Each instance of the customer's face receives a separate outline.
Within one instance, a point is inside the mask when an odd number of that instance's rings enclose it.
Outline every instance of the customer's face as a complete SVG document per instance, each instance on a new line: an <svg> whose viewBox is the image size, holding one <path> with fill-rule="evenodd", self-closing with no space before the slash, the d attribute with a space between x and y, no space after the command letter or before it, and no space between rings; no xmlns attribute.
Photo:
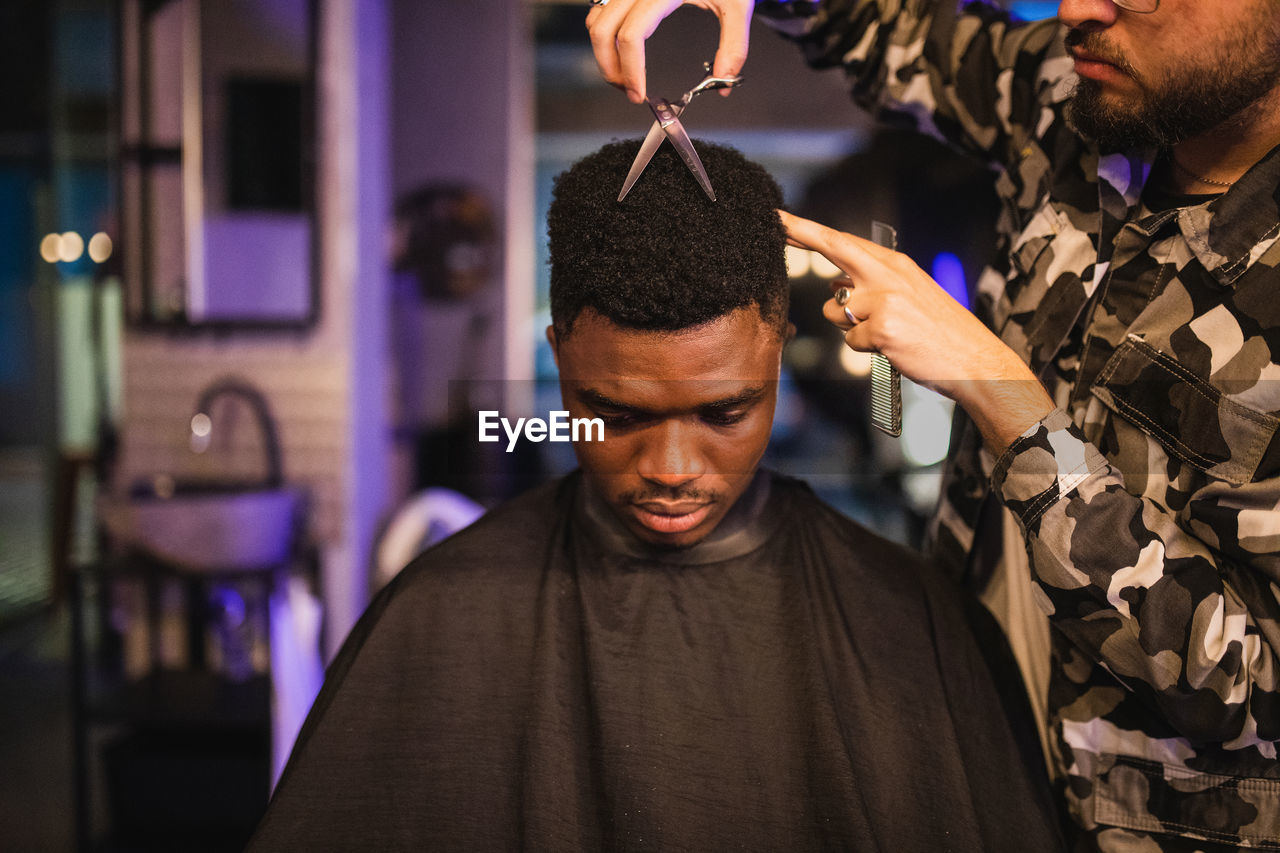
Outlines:
<svg viewBox="0 0 1280 853"><path fill-rule="evenodd" d="M547 330L558 363L563 399L572 417L601 418L605 424L604 442L579 442L574 446L583 472L619 519L641 539L660 545L689 546L713 531L750 482L768 442L774 412L783 341L776 328L763 320L753 305L733 311L706 324L675 332L641 331L620 327L589 308L579 315L570 334L558 341L552 329Z"/></svg>

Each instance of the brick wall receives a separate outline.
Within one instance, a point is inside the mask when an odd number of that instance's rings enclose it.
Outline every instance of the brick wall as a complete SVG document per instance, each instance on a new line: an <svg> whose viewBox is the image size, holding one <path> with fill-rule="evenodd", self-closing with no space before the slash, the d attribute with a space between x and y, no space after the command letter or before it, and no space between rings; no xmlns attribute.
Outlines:
<svg viewBox="0 0 1280 853"><path fill-rule="evenodd" d="M258 333L227 336L222 339L133 332L126 336L124 348L124 423L122 452L116 488L125 488L137 480L165 474L178 478L251 480L264 475L264 450L257 425L247 407L226 397L215 409L213 438L207 450L199 455L190 448L190 419L201 391L216 379L229 375L241 377L260 390L269 402L279 434L285 482L304 486L311 495L310 532L319 544L335 544L343 536L342 499L347 394L346 361L338 348L324 344L333 337L324 328L304 337Z"/></svg>

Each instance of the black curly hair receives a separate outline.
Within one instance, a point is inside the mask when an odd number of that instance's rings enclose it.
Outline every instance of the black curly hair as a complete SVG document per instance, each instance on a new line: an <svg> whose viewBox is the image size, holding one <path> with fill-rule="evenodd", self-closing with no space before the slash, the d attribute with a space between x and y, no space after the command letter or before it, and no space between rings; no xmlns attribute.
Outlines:
<svg viewBox="0 0 1280 853"><path fill-rule="evenodd" d="M568 336L579 313L589 307L618 325L642 330L671 331L698 326L741 307L756 306L765 322L775 323L781 335L787 326L788 286L785 264L785 233L776 211L782 204L782 192L769 173L732 148L695 140L695 145L718 197L715 203L707 198L671 145L663 144L623 202L615 200L640 144L639 140L609 143L557 177L548 216L551 315L557 336Z"/></svg>

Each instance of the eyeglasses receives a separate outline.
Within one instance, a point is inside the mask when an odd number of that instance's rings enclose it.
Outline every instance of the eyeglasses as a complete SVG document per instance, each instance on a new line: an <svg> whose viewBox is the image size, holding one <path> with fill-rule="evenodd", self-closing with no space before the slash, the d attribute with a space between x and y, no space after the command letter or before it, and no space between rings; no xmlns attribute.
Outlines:
<svg viewBox="0 0 1280 853"><path fill-rule="evenodd" d="M1115 6L1132 12L1145 14L1155 12L1159 6L1160 0L1112 0Z"/></svg>

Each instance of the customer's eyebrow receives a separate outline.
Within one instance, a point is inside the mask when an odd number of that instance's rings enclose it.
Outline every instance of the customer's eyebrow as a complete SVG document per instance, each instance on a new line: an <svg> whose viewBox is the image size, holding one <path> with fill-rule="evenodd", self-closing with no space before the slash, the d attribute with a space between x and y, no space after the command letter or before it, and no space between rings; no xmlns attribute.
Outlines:
<svg viewBox="0 0 1280 853"><path fill-rule="evenodd" d="M574 393L581 402L593 408L617 410L643 414L654 414L650 409L614 399L594 388L578 388ZM698 410L729 410L754 404L764 397L767 391L764 385L749 387L726 397L708 401L697 406Z"/></svg>
<svg viewBox="0 0 1280 853"><path fill-rule="evenodd" d="M753 386L727 397L705 403L698 407L704 410L722 410L733 409L751 405L758 401L766 395L766 388L762 386Z"/></svg>
<svg viewBox="0 0 1280 853"><path fill-rule="evenodd" d="M639 413L648 413L646 409L614 399L595 389L589 388L577 388L574 393L580 401L591 408L624 411Z"/></svg>

